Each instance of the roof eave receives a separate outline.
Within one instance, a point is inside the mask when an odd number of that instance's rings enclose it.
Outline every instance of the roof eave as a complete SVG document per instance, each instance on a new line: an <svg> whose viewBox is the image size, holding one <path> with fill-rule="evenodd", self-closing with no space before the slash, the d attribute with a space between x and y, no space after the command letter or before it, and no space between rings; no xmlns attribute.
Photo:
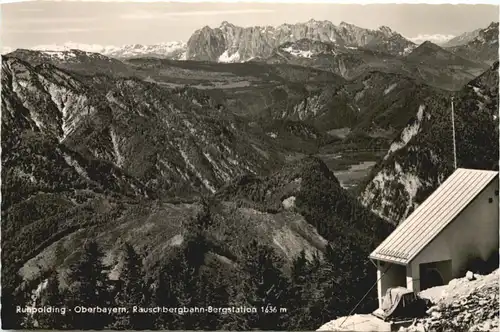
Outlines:
<svg viewBox="0 0 500 332"><path fill-rule="evenodd" d="M377 261L381 261L385 262L390 263L401 265L407 265L412 261L410 261L406 259L397 259L391 258L388 256L377 254L370 254L369 257L369 259Z"/></svg>

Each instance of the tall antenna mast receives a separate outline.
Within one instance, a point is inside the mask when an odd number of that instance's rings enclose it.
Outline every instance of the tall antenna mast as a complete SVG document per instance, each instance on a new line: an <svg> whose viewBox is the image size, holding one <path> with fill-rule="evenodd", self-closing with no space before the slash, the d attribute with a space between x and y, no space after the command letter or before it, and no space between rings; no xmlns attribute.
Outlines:
<svg viewBox="0 0 500 332"><path fill-rule="evenodd" d="M454 113L454 98L452 95L451 100L451 119L452 123L453 141L453 147L454 161L454 165L455 169L457 169L457 165L456 148L456 139L455 132Z"/></svg>

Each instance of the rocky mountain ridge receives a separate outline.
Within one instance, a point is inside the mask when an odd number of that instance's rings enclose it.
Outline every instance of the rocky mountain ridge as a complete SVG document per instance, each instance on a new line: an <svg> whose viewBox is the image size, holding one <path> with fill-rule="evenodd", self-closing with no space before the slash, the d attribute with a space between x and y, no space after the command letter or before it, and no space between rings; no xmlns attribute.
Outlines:
<svg viewBox="0 0 500 332"><path fill-rule="evenodd" d="M151 184L157 183L155 173L165 180L169 172L176 172L175 178L188 180L192 175L204 190L213 190L214 181L203 177L193 164L201 158L203 164L220 163L222 159L220 153L234 153L225 138L232 141L231 147L235 147L235 122L222 124L230 115L223 117L217 116L217 110L209 110L213 106L181 89L170 91L134 78L113 79L103 76L95 76L84 81L50 65L45 64L34 67L15 58L4 58L3 73L12 89L9 98L16 98L29 113L32 122L37 130L55 137L61 142L92 158L103 159L113 163L138 177ZM152 150L139 152L137 144L148 138L139 133L147 128L165 133L149 142L150 148L160 143L163 153L168 153L170 162L173 152L184 166L170 164ZM250 157L239 166L239 157L234 156L226 160L227 165L209 166L212 176L223 178L240 167L249 171L253 167L248 164ZM128 158L133 151L144 155L140 169ZM203 137L217 140L208 144L213 147L211 152L199 150ZM136 134L123 136L133 123ZM15 118L16 109L7 108L3 111ZM263 157L253 149L244 148L246 154L254 150L256 160ZM90 126L95 134L90 137L88 133ZM44 112L39 112L40 105L44 105ZM149 170L147 159L152 162ZM178 152L170 151L169 145ZM158 126L166 126L162 131Z"/></svg>
<svg viewBox="0 0 500 332"><path fill-rule="evenodd" d="M433 62L437 64L441 64L455 66L473 66L475 65L472 61L457 55L429 41L425 41L413 50L408 54L406 56L407 59L415 61L426 62Z"/></svg>
<svg viewBox="0 0 500 332"><path fill-rule="evenodd" d="M106 46L95 44L87 44L71 42L68 42L61 45L39 45L29 48L34 51L50 52L54 54L63 54L68 51L77 50L90 53L98 53L109 57L121 59L125 58L146 57L150 57L167 58L175 60L184 60L185 56L186 42L176 42L174 41L147 45L137 44L128 44L120 46ZM16 51L8 48L1 53L6 54Z"/></svg>
<svg viewBox="0 0 500 332"><path fill-rule="evenodd" d="M309 39L313 42L318 41L325 43L329 43L341 48L363 48L393 55L408 55L416 46L428 41L435 42L445 48L458 48L455 52L475 61L475 53L485 53L477 48L484 48L480 41L464 47L478 38L487 39L494 37L488 35L488 29L499 24L494 22L489 27L464 33L454 38L442 35L407 38L385 26L380 27L374 30L361 28L345 22L335 25L331 22L311 19L307 22L294 24L285 24L275 27L270 26L260 27L239 27L224 20L219 27L213 28L206 26L194 32L190 38L191 42L167 42L148 45L134 44L118 46L107 46L69 42L59 45L39 45L32 48L33 50L59 52L77 49L82 51L98 53L111 57L121 59L143 57L154 57L178 60L196 60L222 62L242 62L271 56L274 50L285 44L298 42L302 39ZM491 56L482 54L481 60L490 61ZM308 56L309 52L317 51L305 49L303 55ZM4 54L14 51L10 49L4 49Z"/></svg>
<svg viewBox="0 0 500 332"><path fill-rule="evenodd" d="M452 38L445 42L440 45L440 46L445 47L453 47L462 45L466 44L476 38L479 34L482 29L483 28L479 28L477 29L472 31L466 32L463 33L453 38Z"/></svg>
<svg viewBox="0 0 500 332"><path fill-rule="evenodd" d="M406 123L418 106L412 106L415 100L436 94L444 94L440 90L430 87L421 79L415 79L410 75L366 69L366 73L360 72L355 79L345 80L335 74L316 69L286 64L275 65L259 62L252 62L241 64L224 64L156 59L134 59L124 62L94 53L64 51L62 56L55 56L51 53L26 50L19 50L10 54L35 64L49 62L56 66L80 73L86 84L96 84L95 80L88 74L90 69L96 74L109 74L126 78L134 76L147 82L158 83L166 88L170 87L183 86L182 82L202 87L211 97L212 107L224 107L252 121L256 119L258 123L270 124L269 120L302 122L315 127L320 130L327 130L346 128L351 131L349 138L356 142L357 138L390 140ZM463 60L433 44L429 44L432 52L428 57L432 58L435 48L450 56L445 62L452 58ZM320 47L332 45L303 39L299 42L307 46L313 43ZM416 52L426 48L426 44L418 47ZM217 87L228 86L222 92ZM321 135L314 134L318 143ZM205 85L209 82L213 87Z"/></svg>
<svg viewBox="0 0 500 332"><path fill-rule="evenodd" d="M456 90L488 68L487 64L470 60L455 54L430 42L425 42L417 46L407 49L403 54L396 56L375 50L350 46L344 47L329 42L313 41L309 39L302 39L295 42L289 42L279 46L268 58L256 58L251 61L263 62L273 64L295 64L330 71L349 80L353 79L369 71L379 71L404 75L418 80L426 84L449 90Z"/></svg>
<svg viewBox="0 0 500 332"><path fill-rule="evenodd" d="M388 27L383 26L376 30L365 29L342 21L338 26L328 21L321 21L311 20L305 23L291 24L284 24L277 27L240 27L225 21L218 27L213 29L207 26L195 31L187 43L187 59L206 61L213 61L230 62L247 61L256 57L268 57L276 48L285 43L297 41L303 39L308 39L332 43L342 46L363 47L370 49L374 49L392 54L399 55L416 45Z"/></svg>
<svg viewBox="0 0 500 332"><path fill-rule="evenodd" d="M414 117L392 144L387 154L372 171L372 176L361 196L363 204L391 223L397 224L407 216L453 172L452 139L451 112L451 99L448 95L428 99L423 101ZM498 151L497 147L498 137L498 61L488 71L472 81L454 96L456 140L458 166L467 168L498 169Z"/></svg>
<svg viewBox="0 0 500 332"><path fill-rule="evenodd" d="M482 61L491 65L498 60L499 40L498 42L499 30L499 22L492 22L488 27L478 31L476 36L471 40L464 44L452 47L450 49L453 53L468 59L476 59Z"/></svg>
<svg viewBox="0 0 500 332"><path fill-rule="evenodd" d="M233 178L246 174L263 174L280 164L280 156L273 151L273 138L254 136L243 122L201 91L190 88L168 88L133 77L112 76L101 72L85 76L43 61L54 61L52 57L29 52L27 57L33 64L10 55L2 58L2 165L9 170L2 173L3 186L2 213L5 234L11 234L12 241L3 241L2 252L12 258L4 267L13 278L18 270L26 280L33 280L51 264L59 264L53 251L62 246L71 252L94 230L106 238L101 241L112 246L117 234L126 234L113 229L119 225L132 233L141 232L144 222L154 222L150 227L170 238L173 245L182 241L182 220L191 218L201 206L195 202L197 196L210 196ZM233 220L250 220L265 224L275 219L285 229L269 225L281 254L291 259L304 248L309 256L325 247L325 241L301 215L284 210L278 214L252 209L242 209L229 198L221 207L220 215ZM155 262L164 250L165 238L160 237L148 243L157 247L148 259ZM166 215L173 219L166 226L158 222ZM287 228L283 222L292 220L295 227ZM257 228L255 238L265 236ZM221 233L228 223L220 222Z"/></svg>

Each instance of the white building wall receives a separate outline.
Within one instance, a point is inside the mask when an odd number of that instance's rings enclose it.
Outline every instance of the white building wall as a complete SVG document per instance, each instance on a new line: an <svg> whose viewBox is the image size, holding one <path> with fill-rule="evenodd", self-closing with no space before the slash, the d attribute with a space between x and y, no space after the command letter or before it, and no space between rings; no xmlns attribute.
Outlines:
<svg viewBox="0 0 500 332"><path fill-rule="evenodd" d="M499 197L495 195L495 191L498 190L499 183L497 178L480 194L476 197L472 203L425 248L415 258L407 269L407 288L411 283L411 289L417 292L420 291L420 287L419 264L447 260L452 259L452 278L460 277L466 264L471 257L476 257L486 260L493 252L499 248ZM493 199L493 203L489 203L489 198Z"/></svg>
<svg viewBox="0 0 500 332"><path fill-rule="evenodd" d="M419 287L419 281L418 274L415 279L415 277L412 270L412 266L411 264L406 266L406 287L407 289L415 291L415 287L417 288ZM417 285L414 285L415 282L418 283Z"/></svg>
<svg viewBox="0 0 500 332"><path fill-rule="evenodd" d="M402 265L380 262L379 260L377 263L377 278L378 282L377 285L378 299L379 307L382 307L382 301L388 288L399 286L404 287L406 286L406 266Z"/></svg>

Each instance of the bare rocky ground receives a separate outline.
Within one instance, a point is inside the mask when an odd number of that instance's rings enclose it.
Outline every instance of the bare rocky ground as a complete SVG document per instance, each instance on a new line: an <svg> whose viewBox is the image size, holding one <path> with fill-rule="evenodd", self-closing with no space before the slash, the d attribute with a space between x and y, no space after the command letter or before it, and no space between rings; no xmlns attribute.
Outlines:
<svg viewBox="0 0 500 332"><path fill-rule="evenodd" d="M499 310L499 269L488 275L483 276L474 274L474 281L465 277L452 280L448 285L431 288L418 294L423 298L429 299L433 304L428 311L428 317L416 320L411 326L399 329L399 332L460 332L497 331L500 325ZM320 327L317 331L391 331L390 324L386 323L371 314L336 318Z"/></svg>
<svg viewBox="0 0 500 332"><path fill-rule="evenodd" d="M428 310L429 317L416 321L415 324L401 332L428 331L494 331L499 329L499 271L498 269L486 276L474 275L475 280L469 280L466 278L454 279L448 285L433 288L423 291L420 295L431 300L435 305Z"/></svg>

